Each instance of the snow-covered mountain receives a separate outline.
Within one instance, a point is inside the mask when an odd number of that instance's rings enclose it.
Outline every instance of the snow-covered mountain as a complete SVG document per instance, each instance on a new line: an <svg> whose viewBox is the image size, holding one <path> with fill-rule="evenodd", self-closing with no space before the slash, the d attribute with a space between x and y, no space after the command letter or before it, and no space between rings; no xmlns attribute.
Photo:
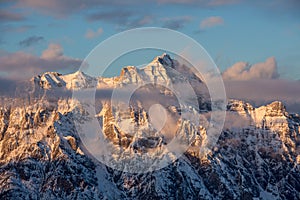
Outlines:
<svg viewBox="0 0 300 200"><path fill-rule="evenodd" d="M184 107L190 111L209 115L211 110L203 81L189 70L165 54L156 58L152 62L142 69L131 66L123 68L119 76L110 78L92 77L82 72L67 75L51 72L32 78L29 83L28 96L13 99L6 97L0 107L0 199L300 199L300 117L296 114L289 114L281 102L275 102L256 108L246 102L235 100L228 101L227 116L224 128L217 143L211 151L204 155L200 153L200 149L207 139L205 125L196 125L190 121L180 119ZM173 161L164 168L146 173L131 173L115 169L95 160L83 145L75 124L89 119L84 117L87 111L85 106L72 99L70 91L96 87L100 93L96 100L97 104L95 117L101 125L106 141L118 150L122 147L122 153L117 150L114 159L127 158L127 162L133 162L135 154L164 155ZM119 104L112 104L101 90L125 88L129 85L137 85L149 82L164 86L165 85L188 82L195 91L198 104L180 105L170 91L161 87L149 87L156 94L152 103L150 96L142 100L138 93L132 98L130 106ZM162 154L161 149L168 144L174 135L192 141L189 149L178 159L170 154ZM169 121L159 131L155 131L161 119L159 115L150 113L150 104L158 102L165 106ZM148 88L139 93L145 96Z"/></svg>
<svg viewBox="0 0 300 200"><path fill-rule="evenodd" d="M201 79L199 78L187 67L179 64L178 61L174 60L167 54L162 55L157 57L151 62L146 66L142 68L138 68L134 66L128 66L121 69L120 76L110 78L100 77L92 77L88 75L81 71L78 71L72 74L65 75L55 72L47 72L41 75L35 77L30 80L38 86L44 89L63 88L73 90L84 88L93 87L99 88L108 87L119 87L123 85L130 84L154 83L168 86L166 85L180 81L194 81L201 82Z"/></svg>

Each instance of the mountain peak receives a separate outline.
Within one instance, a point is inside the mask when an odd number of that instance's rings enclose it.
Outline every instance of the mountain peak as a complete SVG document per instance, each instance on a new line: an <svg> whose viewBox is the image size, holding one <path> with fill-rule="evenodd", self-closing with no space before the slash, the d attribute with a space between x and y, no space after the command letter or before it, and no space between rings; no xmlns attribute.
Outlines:
<svg viewBox="0 0 300 200"><path fill-rule="evenodd" d="M46 89L54 88L59 87L61 87L66 84L65 83L62 79L62 74L61 74L57 72L46 72L41 75L39 75L33 78L34 81L43 88Z"/></svg>
<svg viewBox="0 0 300 200"><path fill-rule="evenodd" d="M80 75L85 74L81 71L79 70L73 73L75 75Z"/></svg>
<svg viewBox="0 0 300 200"><path fill-rule="evenodd" d="M157 56L153 61L153 62L157 62L165 66L173 67L174 65L173 59L166 53L164 53L160 56Z"/></svg>
<svg viewBox="0 0 300 200"><path fill-rule="evenodd" d="M272 115L272 116L275 115L282 116L280 115L285 115L286 113L286 109L283 103L279 101L275 101L271 103L266 106L267 108L268 113Z"/></svg>
<svg viewBox="0 0 300 200"><path fill-rule="evenodd" d="M40 76L44 76L48 74L49 75L60 76L63 74L56 72L46 72L44 73Z"/></svg>
<svg viewBox="0 0 300 200"><path fill-rule="evenodd" d="M92 77L79 70L74 73L62 76L62 78L66 83L66 87L69 89L74 89L87 88L94 87L97 81L97 78Z"/></svg>
<svg viewBox="0 0 300 200"><path fill-rule="evenodd" d="M77 71L72 74L79 76L77 75L84 76L90 76L86 74L82 71L80 70Z"/></svg>
<svg viewBox="0 0 300 200"><path fill-rule="evenodd" d="M285 107L283 103L280 101L275 101L267 105L268 106L272 108L274 110L280 110L285 111Z"/></svg>
<svg viewBox="0 0 300 200"><path fill-rule="evenodd" d="M160 56L158 56L150 63L146 66L142 68L137 68L134 66L129 66L122 68L119 78L120 82L122 82L122 84L134 83L136 84L140 83L149 82L147 81L163 84L167 84L170 82L170 78L168 72L166 71L171 71L166 68L173 68L174 66L174 60L167 54L165 53Z"/></svg>

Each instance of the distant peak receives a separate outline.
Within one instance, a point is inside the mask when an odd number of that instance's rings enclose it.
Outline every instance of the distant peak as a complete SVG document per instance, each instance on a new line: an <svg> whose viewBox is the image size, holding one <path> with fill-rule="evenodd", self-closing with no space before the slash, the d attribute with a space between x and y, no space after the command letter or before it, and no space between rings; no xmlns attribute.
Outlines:
<svg viewBox="0 0 300 200"><path fill-rule="evenodd" d="M271 103L266 106L268 107L275 111L279 111L283 113L286 112L286 109L283 103L279 101L275 101Z"/></svg>

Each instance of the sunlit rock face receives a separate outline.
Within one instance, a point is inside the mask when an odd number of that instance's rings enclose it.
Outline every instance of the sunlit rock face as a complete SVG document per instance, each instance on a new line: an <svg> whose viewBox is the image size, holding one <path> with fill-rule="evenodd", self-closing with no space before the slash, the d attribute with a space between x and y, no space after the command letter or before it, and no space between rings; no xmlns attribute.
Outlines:
<svg viewBox="0 0 300 200"><path fill-rule="evenodd" d="M281 102L275 102L256 108L248 103L236 100L229 101L227 108L227 116L224 128L217 143L211 151L204 155L199 151L208 138L204 124L196 125L187 120L180 119L184 109L210 116L210 102L201 92L204 84L201 79L179 66L178 62L165 54L156 58L144 68L126 67L121 71L120 76L111 78L92 77L81 72L65 75L49 72L31 79L29 92L27 98L3 98L0 111L0 199L199 199L300 199L300 117L296 114L289 114ZM99 93L96 97L96 117L106 140L115 150L115 159L128 158L128 163L137 154L153 156L163 156L162 150L176 135L185 140L191 140L190 146L182 156L177 159L173 154L167 154L172 163L161 169L144 173L128 173L108 167L95 159L82 143L75 122L83 122L88 119L86 106L73 100L70 91L83 88L97 88ZM180 105L171 91L163 87L146 86L133 95L129 105L125 105L121 102L111 103L109 100L111 88L124 88L131 84L143 84L146 80L165 85L188 81L196 91L198 105ZM148 95L147 101L141 97L149 90L154 91L156 96L152 102ZM150 106L158 102L165 108L164 113ZM160 124L161 120L166 120L165 126ZM54 96L56 90L60 95ZM100 91L105 88L106 94ZM155 119L159 119L155 124Z"/></svg>

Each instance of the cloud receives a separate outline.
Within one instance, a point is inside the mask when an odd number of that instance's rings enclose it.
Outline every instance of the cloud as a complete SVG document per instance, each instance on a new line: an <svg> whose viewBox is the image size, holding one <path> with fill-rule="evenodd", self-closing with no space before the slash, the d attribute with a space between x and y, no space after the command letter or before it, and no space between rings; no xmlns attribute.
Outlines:
<svg viewBox="0 0 300 200"><path fill-rule="evenodd" d="M158 3L165 4L177 4L192 5L196 5L206 7L210 7L226 5L235 4L240 2L240 0L157 0Z"/></svg>
<svg viewBox="0 0 300 200"><path fill-rule="evenodd" d="M86 17L87 20L92 22L94 21L98 21L100 20L112 22L120 24L126 22L128 18L129 18L133 16L133 13L125 10L112 10L114 11L102 12L98 12L90 14Z"/></svg>
<svg viewBox="0 0 300 200"><path fill-rule="evenodd" d="M90 14L86 17L87 21L93 22L94 21L105 21L111 23L116 24L118 29L131 28L133 28L143 26L152 22L152 16L148 15L137 15L136 12L132 12L127 10L110 10L112 11L104 12L99 12L91 14Z"/></svg>
<svg viewBox="0 0 300 200"><path fill-rule="evenodd" d="M176 30L182 29L185 25L191 21L193 19L189 16L180 16L182 17L167 18L163 18L162 21L164 21L163 27Z"/></svg>
<svg viewBox="0 0 300 200"><path fill-rule="evenodd" d="M251 123L250 119L247 117L242 116L237 113L233 112L226 112L226 116L223 128L223 130L229 129L232 130L234 128L243 128L249 126Z"/></svg>
<svg viewBox="0 0 300 200"><path fill-rule="evenodd" d="M16 4L17 7L24 8L24 7L34 10L32 11L37 11L43 14L49 15L57 17L64 17L87 8L88 7L90 8L102 2L97 3L97 1L92 0L87 3L83 1L79 0L66 0L62 1L58 0L47 1L33 0L18 0Z"/></svg>
<svg viewBox="0 0 300 200"><path fill-rule="evenodd" d="M153 17L149 15L144 15L146 16L137 16L132 20L128 20L126 24L125 28L134 28L144 26L153 22Z"/></svg>
<svg viewBox="0 0 300 200"><path fill-rule="evenodd" d="M259 8L262 8L270 13L274 13L278 14L282 11L289 14L293 11L292 13L298 13L299 1L297 0L288 0L284 1L280 0L267 1L259 1L255 0L250 2L243 0L146 0L142 1L138 0L128 0L124 1L114 0L91 0L87 1L77 0L53 0L49 1L33 0L16 0L13 8L29 9L32 11L56 17L67 17L70 15L94 9L104 9L105 10L113 8L134 8L141 5L144 6L152 6L153 9L157 5L159 6L172 5L176 4L180 6L196 6L200 8L213 8L215 7L232 5L241 3L248 4L252 5Z"/></svg>
<svg viewBox="0 0 300 200"><path fill-rule="evenodd" d="M49 44L48 48L42 52L41 58L49 60L50 59L62 58L64 57L63 53L63 49L62 49L61 45L57 44L52 44L54 43L50 44Z"/></svg>
<svg viewBox="0 0 300 200"><path fill-rule="evenodd" d="M208 5L213 6L220 6L227 5L236 4L241 2L241 0L212 0L210 1L209 1Z"/></svg>
<svg viewBox="0 0 300 200"><path fill-rule="evenodd" d="M17 26L13 26L9 24L5 24L7 25L0 26L1 33L2 32L11 32L22 33L34 28L36 27L32 25L25 25Z"/></svg>
<svg viewBox="0 0 300 200"><path fill-rule="evenodd" d="M269 103L273 101L280 101L284 102L287 107L288 111L300 113L300 81L294 81L278 79L268 79L270 80L262 79L257 80L242 80L244 81L236 80L225 80L225 85L227 97L231 99L238 99L247 101L257 106L263 105Z"/></svg>
<svg viewBox="0 0 300 200"><path fill-rule="evenodd" d="M263 8L266 13L272 15L272 17L279 17L285 16L283 17L289 16L297 18L300 16L299 10L300 6L300 1L298 0L274 0L272 1L252 1L251 4L256 7L259 8Z"/></svg>
<svg viewBox="0 0 300 200"><path fill-rule="evenodd" d="M25 16L18 13L9 12L5 10L0 10L0 21L4 22L9 21L21 21L25 19Z"/></svg>
<svg viewBox="0 0 300 200"><path fill-rule="evenodd" d="M103 33L103 29L101 28L99 28L95 31L91 29L88 29L85 35L85 38L90 39L91 39L95 38L99 36Z"/></svg>
<svg viewBox="0 0 300 200"><path fill-rule="evenodd" d="M121 7L122 9L125 7L135 6L138 4L143 4L148 2L152 3L156 1L153 1L149 0L145 2L144 1L134 0L121 1L117 0L91 0L87 1L77 0L62 0L64 1L58 0L45 1L35 0L18 0L16 4L17 7L23 8L25 7L31 9L35 11L36 10L41 13L44 14L60 18L80 12L92 9L105 7L106 8L114 8Z"/></svg>
<svg viewBox="0 0 300 200"><path fill-rule="evenodd" d="M223 72L223 78L227 80L241 80L262 79L275 79L279 77L279 75L277 71L277 65L276 61L274 57L270 57L264 62L255 64L251 66L248 63L244 62L239 62L235 64L234 65Z"/></svg>
<svg viewBox="0 0 300 200"><path fill-rule="evenodd" d="M32 9L33 11L37 11L41 13L57 17L63 17L86 10L91 9L100 8L107 7L105 8L120 7L122 8L127 7L127 8L139 5L143 5L147 4L151 6L152 5L173 4L192 5L192 6L196 5L202 7L212 7L225 5L234 4L239 2L239 0L147 0L143 1L137 0L129 0L125 1L113 0L91 0L87 1L77 0L62 0L64 1L58 0L44 1L38 0L18 0L16 4L17 7L24 8L24 7Z"/></svg>
<svg viewBox="0 0 300 200"><path fill-rule="evenodd" d="M7 79L0 77L0 93L2 97L5 96L10 96L14 95L16 88L16 87L18 83L15 81Z"/></svg>
<svg viewBox="0 0 300 200"><path fill-rule="evenodd" d="M219 26L224 24L224 22L223 18L222 18L218 16L214 16L206 18L205 19L201 21L200 26L201 29L211 28L212 27Z"/></svg>
<svg viewBox="0 0 300 200"><path fill-rule="evenodd" d="M235 64L229 68L223 73L223 77L225 85L227 97L231 99L238 99L242 100L247 101L256 106L264 105L269 103L273 101L282 101L287 107L288 111L293 112L300 113L300 81L294 81L279 79L279 75L277 71L277 65L276 61L274 57L270 57L264 62L253 64L252 66L245 62L239 62Z"/></svg>
<svg viewBox="0 0 300 200"><path fill-rule="evenodd" d="M20 79L22 80L30 78L35 75L39 74L46 71L70 72L78 70L82 62L82 60L65 56L62 47L58 44L49 44L48 48L42 52L42 56L37 56L24 52L20 51L15 53L1 52L0 61L1 65L0 66L0 72L1 70L0 77L4 76L10 79Z"/></svg>
<svg viewBox="0 0 300 200"><path fill-rule="evenodd" d="M44 40L44 37L40 36L33 36L29 37L19 42L19 45L23 47L28 47L36 44Z"/></svg>

